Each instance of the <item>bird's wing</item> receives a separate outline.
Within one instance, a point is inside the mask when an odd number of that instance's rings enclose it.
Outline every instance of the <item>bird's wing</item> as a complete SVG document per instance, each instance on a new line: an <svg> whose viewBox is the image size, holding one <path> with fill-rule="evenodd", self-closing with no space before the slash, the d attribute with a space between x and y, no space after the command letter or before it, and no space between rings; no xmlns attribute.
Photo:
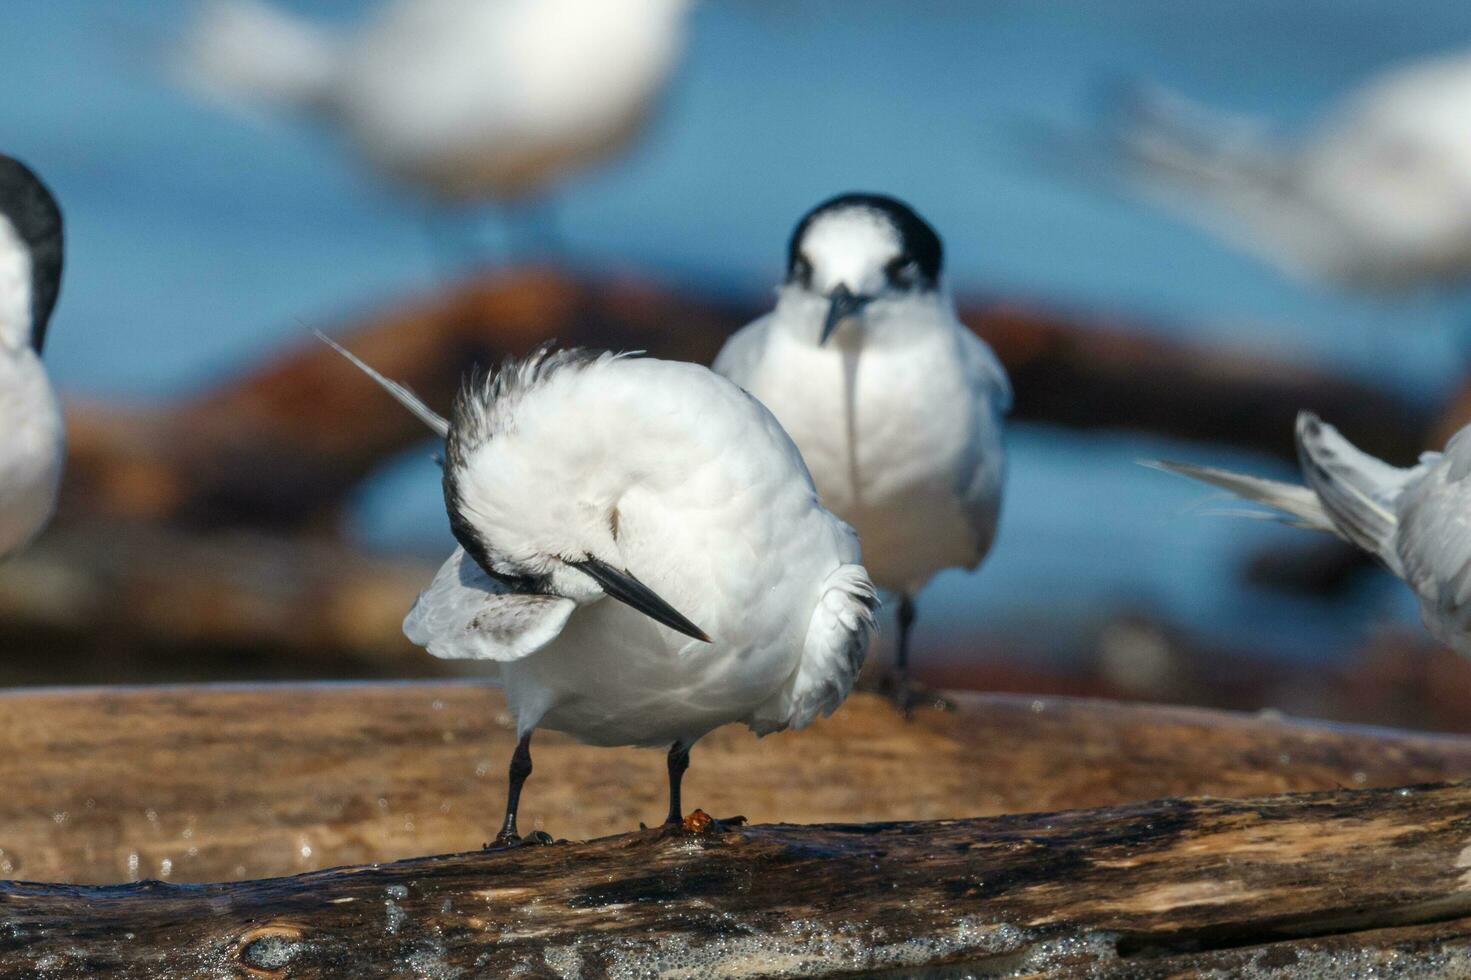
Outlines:
<svg viewBox="0 0 1471 980"><path fill-rule="evenodd" d="M1471 489L1464 481L1451 481L1442 472L1423 481L1423 485L1407 496L1395 550L1404 577L1426 604L1446 614L1463 607L1471 600L1471 529L1464 517L1471 505Z"/></svg>
<svg viewBox="0 0 1471 980"><path fill-rule="evenodd" d="M1003 415L1010 412L1013 402L1013 392L1008 375L994 352L986 342L961 324L960 339L961 357L969 378L987 392L996 412Z"/></svg>
<svg viewBox="0 0 1471 980"><path fill-rule="evenodd" d="M1299 461L1307 486L1314 492L1337 531L1353 543L1380 558L1397 574L1402 572L1395 545L1398 520L1398 499L1408 483L1423 472L1421 468L1403 469L1392 466L1362 452L1333 428L1311 413L1302 411L1297 418L1296 433Z"/></svg>
<svg viewBox="0 0 1471 980"><path fill-rule="evenodd" d="M959 496L974 533L977 563L987 554L995 537L1006 470L1002 425L1002 419L1012 406L1012 389L1004 369L988 345L963 326L960 335L961 356L969 384L984 395L976 400L972 413L970 437L957 474Z"/></svg>
<svg viewBox="0 0 1471 980"><path fill-rule="evenodd" d="M474 659L506 662L518 660L536 652L559 635L577 604L571 599L556 596L510 592L505 585L486 573L463 549L458 547L437 573L431 585L418 598L404 622L404 635L434 656L445 659Z"/></svg>
<svg viewBox="0 0 1471 980"><path fill-rule="evenodd" d="M1242 247L1272 260L1293 273L1345 279L1356 276L1354 238L1340 216L1304 188L1297 147L1284 145L1260 120L1217 112L1171 91L1153 86L1126 86L1106 125L1112 159L1138 193Z"/></svg>
<svg viewBox="0 0 1471 980"><path fill-rule="evenodd" d="M766 346L770 315L752 322L735 333L729 338L713 362L712 370L729 379L741 387L748 389L753 380Z"/></svg>
<svg viewBox="0 0 1471 980"><path fill-rule="evenodd" d="M1466 518L1471 509L1471 431L1465 428L1448 443L1444 456L1427 453L1413 472L1419 475L1404 488L1396 504L1398 529L1394 548L1403 576L1426 604L1445 613L1471 604L1471 524Z"/></svg>
<svg viewBox="0 0 1471 980"><path fill-rule="evenodd" d="M171 59L173 72L179 82L205 96L230 103L271 105L299 109L326 109L338 67L340 45L330 33L271 4L254 0L209 0L199 6L198 14Z"/></svg>
<svg viewBox="0 0 1471 980"><path fill-rule="evenodd" d="M820 715L829 716L848 696L866 657L870 636L876 628L875 613L880 601L866 570L855 563L838 566L828 577L811 618L798 668L786 686L753 714L749 724L759 735L786 728L801 729Z"/></svg>

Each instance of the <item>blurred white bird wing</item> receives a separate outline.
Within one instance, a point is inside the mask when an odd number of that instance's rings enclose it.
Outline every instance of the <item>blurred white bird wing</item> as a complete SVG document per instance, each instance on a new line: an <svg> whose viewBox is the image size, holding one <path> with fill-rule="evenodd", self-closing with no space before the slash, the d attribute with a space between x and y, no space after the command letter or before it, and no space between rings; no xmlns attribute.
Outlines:
<svg viewBox="0 0 1471 980"><path fill-rule="evenodd" d="M404 621L404 633L411 641L426 648L434 656L445 659L478 659L504 662L522 659L546 646L560 634L577 603L561 596L510 592L504 584L486 573L463 549L458 547L437 573L431 585L418 598Z"/></svg>
<svg viewBox="0 0 1471 980"><path fill-rule="evenodd" d="M957 489L975 535L978 561L987 553L995 537L1006 467L1001 419L1012 407L1012 389L1004 369L989 346L962 325L959 340L961 357L970 387L983 393L973 407L970 437L957 474Z"/></svg>
<svg viewBox="0 0 1471 980"><path fill-rule="evenodd" d="M880 601L865 568L851 563L838 566L823 583L822 593L810 619L800 662L790 682L756 711L748 724L760 735L790 727L800 730L820 715L829 716L848 696L866 657L870 636L876 626L875 613Z"/></svg>
<svg viewBox="0 0 1471 980"><path fill-rule="evenodd" d="M769 314L741 328L729 338L713 362L712 369L748 391L763 358L767 343L771 318Z"/></svg>

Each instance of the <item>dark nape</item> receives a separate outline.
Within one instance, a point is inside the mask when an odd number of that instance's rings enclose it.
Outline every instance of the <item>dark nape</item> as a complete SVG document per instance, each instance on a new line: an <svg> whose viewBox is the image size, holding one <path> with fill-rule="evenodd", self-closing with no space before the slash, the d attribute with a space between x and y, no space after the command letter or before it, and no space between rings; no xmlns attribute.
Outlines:
<svg viewBox="0 0 1471 980"><path fill-rule="evenodd" d="M29 251L32 269L32 345L39 352L43 349L47 326L58 299L63 265L63 222L61 210L54 196L36 174L18 160L0 153L0 211L10 222Z"/></svg>

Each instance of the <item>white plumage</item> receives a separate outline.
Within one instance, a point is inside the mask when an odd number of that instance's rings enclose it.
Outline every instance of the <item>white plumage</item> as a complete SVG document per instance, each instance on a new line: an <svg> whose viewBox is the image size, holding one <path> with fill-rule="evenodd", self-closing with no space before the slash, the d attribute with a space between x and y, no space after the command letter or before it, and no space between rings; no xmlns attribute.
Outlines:
<svg viewBox="0 0 1471 980"><path fill-rule="evenodd" d="M1442 453L1426 452L1415 467L1394 467L1357 449L1337 431L1310 413L1301 413L1297 423L1297 442L1305 486L1260 479L1217 469L1170 462L1154 464L1225 489L1241 497L1273 507L1290 524L1337 535L1374 555L1387 569L1407 583L1417 596L1425 625L1438 640L1471 657L1471 426L1458 431Z"/></svg>
<svg viewBox="0 0 1471 980"><path fill-rule="evenodd" d="M26 166L0 154L0 560L22 548L44 527L54 511L64 458L64 427L60 406L39 356L60 283L62 256L61 214L50 192Z"/></svg>
<svg viewBox="0 0 1471 980"><path fill-rule="evenodd" d="M639 133L679 55L688 0L387 0L374 19L354 33L338 33L297 19L256 0L212 0L180 51L180 71L190 84L231 101L264 103L303 111L337 128L377 171L448 201L510 200L534 196L559 179L615 153Z"/></svg>
<svg viewBox="0 0 1471 980"><path fill-rule="evenodd" d="M1466 138L1466 105L1471 102L1471 53L1428 59L1391 70L1367 82L1301 139L1289 140L1273 134L1261 120L1214 113L1171 93L1144 89L1119 121L1114 136L1131 175L1144 192L1295 274L1360 288L1387 290L1464 281L1471 276L1471 141Z"/></svg>
<svg viewBox="0 0 1471 980"><path fill-rule="evenodd" d="M865 564L879 587L901 595L899 670L908 671L908 630L913 618L912 597L943 568L975 568L988 553L996 532L1005 472L1002 420L1012 397L1006 374L987 345L961 323L942 281L939 237L911 209L890 197L849 194L820 205L800 221L790 244L788 279L779 290L776 308L731 337L713 366L757 397L775 414L801 450L825 505L859 531ZM909 691L908 677L901 677L900 693Z"/></svg>
<svg viewBox="0 0 1471 980"><path fill-rule="evenodd" d="M719 725L741 721L759 734L804 726L845 699L865 655L876 600L852 529L821 507L797 450L769 412L734 385L699 366L634 357L544 350L466 385L448 422L444 481L451 526L461 544L409 612L404 631L436 656L485 660L504 687L522 739L512 771L512 795L502 840L514 839L518 765L529 773L529 738L535 727L549 727L599 745L670 745L671 821L679 818L678 779L691 744ZM394 396L428 412L400 387Z"/></svg>

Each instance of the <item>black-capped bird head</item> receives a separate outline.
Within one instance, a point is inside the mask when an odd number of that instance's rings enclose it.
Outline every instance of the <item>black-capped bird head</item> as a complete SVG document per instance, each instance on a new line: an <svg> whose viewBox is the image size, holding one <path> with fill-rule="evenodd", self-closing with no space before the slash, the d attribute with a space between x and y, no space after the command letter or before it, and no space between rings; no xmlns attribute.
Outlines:
<svg viewBox="0 0 1471 980"><path fill-rule="evenodd" d="M47 187L28 167L11 157L0 154L0 342L16 346L29 342L38 353L42 350L47 326L59 294L63 260L63 224L60 208ZM7 273L18 272L17 284L22 292L7 294Z"/></svg>
<svg viewBox="0 0 1471 980"><path fill-rule="evenodd" d="M845 193L820 204L800 219L789 244L787 284L822 298L827 307L819 339L824 344L842 322L859 316L873 302L935 292L942 272L943 250L936 231L905 203L883 194Z"/></svg>
<svg viewBox="0 0 1471 980"><path fill-rule="evenodd" d="M514 438L518 407L528 393L564 374L574 374L614 359L616 355L579 349L555 350L545 345L527 357L509 360L485 379L472 374L455 401L447 429L442 481L451 530L458 542L486 574L513 593L564 597L581 604L607 597L625 604L656 622L693 639L710 643L710 636L617 560L620 516L610 500L599 504L576 463L565 465ZM575 411L563 420L575 425Z"/></svg>

